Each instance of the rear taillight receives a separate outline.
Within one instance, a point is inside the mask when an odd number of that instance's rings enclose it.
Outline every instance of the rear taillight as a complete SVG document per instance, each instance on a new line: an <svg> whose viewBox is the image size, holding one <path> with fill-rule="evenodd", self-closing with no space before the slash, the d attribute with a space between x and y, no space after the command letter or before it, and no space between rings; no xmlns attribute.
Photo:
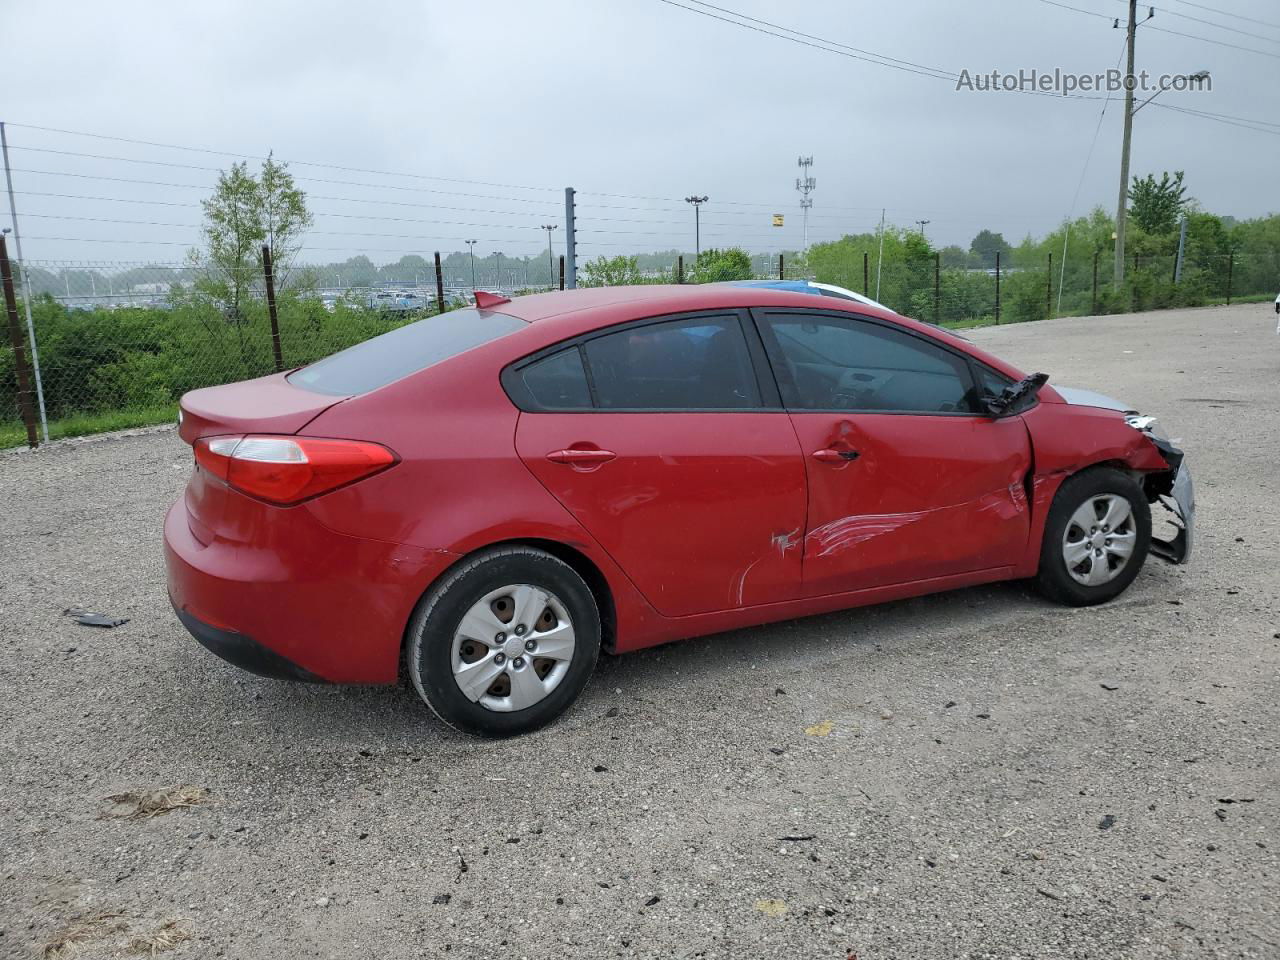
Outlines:
<svg viewBox="0 0 1280 960"><path fill-rule="evenodd" d="M223 480L231 487L250 496L278 505L291 505L370 476L393 465L397 458L390 450L378 444L364 441L252 435L203 437L194 443L196 461L204 469Z"/></svg>

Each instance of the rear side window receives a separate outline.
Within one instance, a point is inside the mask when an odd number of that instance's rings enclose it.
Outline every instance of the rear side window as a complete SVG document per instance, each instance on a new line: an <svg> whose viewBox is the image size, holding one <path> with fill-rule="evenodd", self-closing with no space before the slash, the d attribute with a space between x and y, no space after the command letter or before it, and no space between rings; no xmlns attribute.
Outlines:
<svg viewBox="0 0 1280 960"><path fill-rule="evenodd" d="M748 348L736 316L691 318L632 327L588 341L584 346L598 409L673 411L752 408L762 404Z"/></svg>
<svg viewBox="0 0 1280 960"><path fill-rule="evenodd" d="M583 366L579 349L575 346L538 361L523 369L521 374L526 388L538 406L550 410L587 409L592 406L590 391Z"/></svg>
<svg viewBox="0 0 1280 960"><path fill-rule="evenodd" d="M524 321L505 314L467 308L424 319L365 341L290 374L287 380L298 387L322 394L352 396L369 392L522 328L526 325Z"/></svg>

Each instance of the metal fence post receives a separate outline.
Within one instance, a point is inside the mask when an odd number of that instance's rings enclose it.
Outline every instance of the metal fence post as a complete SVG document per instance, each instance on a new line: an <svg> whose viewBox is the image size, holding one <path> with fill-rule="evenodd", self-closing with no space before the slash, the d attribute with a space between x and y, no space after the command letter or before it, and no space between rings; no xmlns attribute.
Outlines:
<svg viewBox="0 0 1280 960"><path fill-rule="evenodd" d="M1052 272L1053 258L1052 251L1048 251L1047 268L1046 299L1046 318L1052 318L1053 314L1052 307Z"/></svg>
<svg viewBox="0 0 1280 960"><path fill-rule="evenodd" d="M438 313L443 314L445 310L444 288L441 257L439 251L435 251L434 256L434 261L436 285L436 294Z"/></svg>
<svg viewBox="0 0 1280 960"><path fill-rule="evenodd" d="M33 320L30 298L30 283L23 256L9 157L5 123L0 120L0 155L3 161L20 281L33 370L40 422L44 441L49 442L48 427L37 341Z"/></svg>
<svg viewBox="0 0 1280 960"><path fill-rule="evenodd" d="M280 372L284 369L277 313L271 252L269 245L262 245L262 256L267 299L271 334L274 365L276 372Z"/></svg>
<svg viewBox="0 0 1280 960"><path fill-rule="evenodd" d="M1091 309L1091 313L1096 316L1098 312L1098 268L1100 253L1099 251L1095 251L1093 262L1092 290Z"/></svg>
<svg viewBox="0 0 1280 960"><path fill-rule="evenodd" d="M31 383L23 345L23 338L18 316L11 269L5 237L0 232L0 280L2 284L11 345L13 350L19 409L26 431L28 444L32 448L37 447L39 442L36 429L36 419L31 403Z"/></svg>
<svg viewBox="0 0 1280 960"><path fill-rule="evenodd" d="M677 266L676 281L679 285L684 283L684 261L682 253L677 259Z"/></svg>
<svg viewBox="0 0 1280 960"><path fill-rule="evenodd" d="M785 280L784 255L780 253L778 257L778 280Z"/></svg>
<svg viewBox="0 0 1280 960"><path fill-rule="evenodd" d="M567 266L567 285L569 289L575 289L577 285L576 276L576 243L575 190L571 187L565 187L565 214L566 238L565 255Z"/></svg>
<svg viewBox="0 0 1280 960"><path fill-rule="evenodd" d="M995 323L1000 324L1001 304L1000 293L1001 271L1001 252L997 251L995 257Z"/></svg>
<svg viewBox="0 0 1280 960"><path fill-rule="evenodd" d="M562 292L565 288L565 255L559 255L559 288Z"/></svg>
<svg viewBox="0 0 1280 960"><path fill-rule="evenodd" d="M863 269L864 280L863 285L863 291L864 295L869 295L869 253L864 250Z"/></svg>
<svg viewBox="0 0 1280 960"><path fill-rule="evenodd" d="M940 252L935 252L934 275L934 321L935 325L940 325Z"/></svg>
<svg viewBox="0 0 1280 960"><path fill-rule="evenodd" d="M1226 294L1226 305L1231 305L1232 286L1234 259L1234 251L1229 252L1227 283Z"/></svg>

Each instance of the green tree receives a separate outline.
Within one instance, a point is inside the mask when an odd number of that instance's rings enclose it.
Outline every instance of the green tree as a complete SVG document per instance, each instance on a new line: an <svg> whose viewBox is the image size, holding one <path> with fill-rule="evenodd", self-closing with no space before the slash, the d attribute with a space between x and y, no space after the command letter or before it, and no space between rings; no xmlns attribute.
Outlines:
<svg viewBox="0 0 1280 960"><path fill-rule="evenodd" d="M245 162L233 164L229 170L220 173L212 196L202 202L205 221L203 227L204 250L192 251L187 260L198 272L193 286L196 296L217 303L230 320L244 321L247 303L262 277L261 246L270 247L280 290L288 286L289 269L300 246L301 236L313 221L305 202L305 194L297 188L285 165L268 158L263 165L260 178L253 175Z"/></svg>
<svg viewBox="0 0 1280 960"><path fill-rule="evenodd" d="M751 256L744 249L734 247L721 250L714 248L700 251L690 278L692 283L704 283L751 279L753 275Z"/></svg>
<svg viewBox="0 0 1280 960"><path fill-rule="evenodd" d="M1000 253L1002 257L1006 256L1013 248L1006 242L1001 233L993 232L987 229L982 229L972 240L970 246L970 253L976 257L980 266L987 269L993 269L995 265L996 254Z"/></svg>
<svg viewBox="0 0 1280 960"><path fill-rule="evenodd" d="M1183 184L1184 171L1175 171L1172 177L1165 171L1158 182L1152 173L1143 178L1134 177L1127 195L1132 205L1128 213L1140 228L1148 234L1163 234L1171 232L1177 227L1178 219L1189 198L1185 196L1186 189Z"/></svg>
<svg viewBox="0 0 1280 960"><path fill-rule="evenodd" d="M584 265L578 282L579 286L590 287L628 285L642 284L648 281L639 268L637 257L620 255L611 258L600 256Z"/></svg>

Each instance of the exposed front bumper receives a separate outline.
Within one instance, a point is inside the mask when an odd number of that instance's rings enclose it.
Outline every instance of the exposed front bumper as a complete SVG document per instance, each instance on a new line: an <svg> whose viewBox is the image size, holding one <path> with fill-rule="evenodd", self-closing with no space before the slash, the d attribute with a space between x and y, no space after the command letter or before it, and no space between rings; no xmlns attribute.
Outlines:
<svg viewBox="0 0 1280 960"><path fill-rule="evenodd" d="M1195 505L1194 488L1189 467L1184 458L1178 465L1169 492L1158 497L1159 501L1172 516L1172 520L1177 531L1171 539L1166 540L1152 536L1151 551L1162 558L1176 564L1182 564L1189 561L1192 551L1194 539Z"/></svg>

